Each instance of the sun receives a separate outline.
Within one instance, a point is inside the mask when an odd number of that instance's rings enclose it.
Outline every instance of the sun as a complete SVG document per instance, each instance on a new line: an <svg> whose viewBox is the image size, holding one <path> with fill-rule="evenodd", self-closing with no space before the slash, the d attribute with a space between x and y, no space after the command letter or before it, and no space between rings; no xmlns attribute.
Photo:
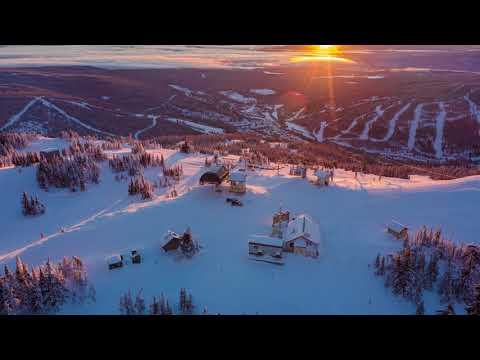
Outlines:
<svg viewBox="0 0 480 360"><path fill-rule="evenodd" d="M314 52L323 53L333 54L338 52L339 48L338 45L313 45L313 50Z"/></svg>

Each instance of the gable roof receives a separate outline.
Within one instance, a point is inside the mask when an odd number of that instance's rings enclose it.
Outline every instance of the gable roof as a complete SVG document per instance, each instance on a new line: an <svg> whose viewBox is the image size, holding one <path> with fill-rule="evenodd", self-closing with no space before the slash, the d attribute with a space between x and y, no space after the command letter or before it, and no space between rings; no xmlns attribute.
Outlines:
<svg viewBox="0 0 480 360"><path fill-rule="evenodd" d="M302 236L306 238L314 243L319 244L320 239L319 234L319 229L318 224L314 222L310 216L306 214L300 214L291 220L288 224L287 229L285 235L285 241L290 241Z"/></svg>
<svg viewBox="0 0 480 360"><path fill-rule="evenodd" d="M229 179L232 181L241 182L245 182L246 180L246 176L247 176L245 172L237 171L231 173Z"/></svg>

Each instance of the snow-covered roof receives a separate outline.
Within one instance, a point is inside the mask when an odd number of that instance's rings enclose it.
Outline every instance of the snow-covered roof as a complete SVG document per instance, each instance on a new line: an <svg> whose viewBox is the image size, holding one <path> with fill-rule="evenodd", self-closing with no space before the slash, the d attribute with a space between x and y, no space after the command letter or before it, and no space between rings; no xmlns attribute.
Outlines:
<svg viewBox="0 0 480 360"><path fill-rule="evenodd" d="M306 214L300 214L290 221L287 227L285 236L285 240L288 241L292 240L301 236L303 236L313 242L318 244L320 239L319 236L319 229L318 224L314 222L310 216Z"/></svg>
<svg viewBox="0 0 480 360"><path fill-rule="evenodd" d="M330 176L330 175L327 171L323 170L319 170L321 169L318 170L313 174L317 177L322 178L326 178Z"/></svg>
<svg viewBox="0 0 480 360"><path fill-rule="evenodd" d="M114 255L110 256L107 260L108 264L111 265L121 262L122 262L122 260L120 256L121 255Z"/></svg>
<svg viewBox="0 0 480 360"><path fill-rule="evenodd" d="M394 220L392 220L388 226L390 228L395 231L399 232L403 230L405 228L407 228L408 227Z"/></svg>
<svg viewBox="0 0 480 360"><path fill-rule="evenodd" d="M279 238L272 237L264 235L253 235L249 241L249 243L254 243L256 244L268 246L283 247L283 240Z"/></svg>
<svg viewBox="0 0 480 360"><path fill-rule="evenodd" d="M246 180L246 172L236 171L230 174L230 180L238 182L245 182Z"/></svg>

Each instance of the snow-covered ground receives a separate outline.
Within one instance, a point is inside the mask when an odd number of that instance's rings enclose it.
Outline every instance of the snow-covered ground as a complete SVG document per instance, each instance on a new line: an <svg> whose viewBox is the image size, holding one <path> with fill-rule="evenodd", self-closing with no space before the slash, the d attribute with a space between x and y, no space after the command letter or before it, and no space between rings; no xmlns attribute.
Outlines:
<svg viewBox="0 0 480 360"><path fill-rule="evenodd" d="M256 100L255 98L243 96L243 95L237 92L230 90L226 91L220 91L219 93L223 95L228 98L237 102L244 103L249 103L256 102Z"/></svg>
<svg viewBox="0 0 480 360"><path fill-rule="evenodd" d="M3 190L0 223L0 264L14 267L16 254L30 265L37 265L49 258L56 261L65 256L79 255L86 264L90 280L97 290L97 302L93 305L66 305L61 313L86 314L117 314L120 295L130 289L135 292L142 289L147 301L163 292L172 304L177 302L179 289L185 286L192 294L200 311L206 305L210 313L239 314L413 314L416 307L384 287L383 280L373 275L372 263L378 253L389 253L399 248L402 244L385 233L383 226L393 218L415 229L423 225L441 226L445 235L456 241L477 242L480 224L472 220L480 201L480 176L448 181L433 181L426 177L414 176L410 180L383 178L371 175L359 175L357 179L351 172L336 170L333 186L317 188L307 180L289 176L287 167L280 170L265 170L247 173L248 192L241 197L244 207L231 207L224 201L229 192L217 193L209 186L199 186L198 181L204 170L204 155L182 154L172 150L153 150L163 154L167 165L182 164L185 173L177 187L179 198L167 199L163 187L156 190L157 197L151 202L127 195L127 181L117 182L105 162L102 166L100 185L88 185L86 192L71 193L67 190L52 189L48 192L41 191L35 182L35 167L0 169L0 186ZM299 255L287 254L284 266L249 261L247 241L253 234L268 234L271 228L271 217L280 205L294 213L306 212L320 225L322 243L318 260ZM176 260L175 256L164 254L160 247L166 230L182 231L190 225L193 234L202 244L201 252L191 260ZM20 196L23 191L35 194L47 205L46 214L35 218L25 218L20 212ZM121 269L109 271L105 259L110 255L139 248L145 260L139 265L130 264ZM436 294L425 292L425 311L430 314L440 309ZM158 179L160 168L149 168L144 175L151 180ZM40 140L31 147L49 148L54 146L54 140Z"/></svg>
<svg viewBox="0 0 480 360"><path fill-rule="evenodd" d="M211 134L215 133L219 134L220 133L224 133L224 130L220 128L209 126L202 124L197 123L182 119L174 118L170 118L170 117L165 119L168 121L181 125L187 126L193 129L202 133L207 133L205 134L211 133Z"/></svg>

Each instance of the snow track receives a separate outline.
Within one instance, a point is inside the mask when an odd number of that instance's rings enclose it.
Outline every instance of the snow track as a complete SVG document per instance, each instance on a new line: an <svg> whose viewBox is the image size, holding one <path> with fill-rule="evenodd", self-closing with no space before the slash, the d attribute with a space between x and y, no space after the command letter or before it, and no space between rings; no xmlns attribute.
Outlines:
<svg viewBox="0 0 480 360"><path fill-rule="evenodd" d="M480 112L478 109L478 108L477 104L472 101L469 96L471 93L471 92L463 97L466 100L469 105L470 112L474 117L479 125L480 125Z"/></svg>
<svg viewBox="0 0 480 360"><path fill-rule="evenodd" d="M412 151L414 147L415 143L416 133L418 126L419 123L421 119L423 106L425 104L418 104L415 109L414 119L412 120L411 125L409 131L409 136L407 146L409 151Z"/></svg>
<svg viewBox="0 0 480 360"><path fill-rule="evenodd" d="M42 98L39 99L43 105L56 111L62 115L68 120L73 122L89 130L100 134L112 136L116 136L117 135L97 129L89 125L84 123L80 120L66 113L65 111L58 107L54 104Z"/></svg>
<svg viewBox="0 0 480 360"><path fill-rule="evenodd" d="M433 145L435 152L435 157L438 159L443 159L443 145L444 129L445 121L447 114L444 102L440 102L438 103L440 111L437 116L435 120L436 124L436 134L435 139Z"/></svg>
<svg viewBox="0 0 480 360"><path fill-rule="evenodd" d="M149 115L148 117L152 119L152 124L145 128L138 131L134 134L134 138L137 140L138 140L140 135L145 132L151 129L156 127L157 123L157 118L160 116Z"/></svg>
<svg viewBox="0 0 480 360"><path fill-rule="evenodd" d="M35 97L37 98L32 99L21 111L9 118L9 119L0 129L0 131L4 130L11 126L15 123L20 120L23 115L30 109L30 107L34 105L37 101L41 99L40 97Z"/></svg>
<svg viewBox="0 0 480 360"><path fill-rule="evenodd" d="M401 115L410 107L411 103L409 103L404 106L390 119L389 124L388 130L385 136L381 139L369 139L375 142L385 142L389 140L393 135L395 130L396 124Z"/></svg>
<svg viewBox="0 0 480 360"><path fill-rule="evenodd" d="M359 137L360 140L368 140L369 138L368 134L373 123L374 123L383 115L385 111L380 104L375 109L375 114L370 120L366 122L363 130Z"/></svg>
<svg viewBox="0 0 480 360"><path fill-rule="evenodd" d="M314 132L315 139L316 137L317 142L322 143L324 140L324 131L325 129L328 125L326 121L322 121L321 124L320 128L315 134Z"/></svg>

